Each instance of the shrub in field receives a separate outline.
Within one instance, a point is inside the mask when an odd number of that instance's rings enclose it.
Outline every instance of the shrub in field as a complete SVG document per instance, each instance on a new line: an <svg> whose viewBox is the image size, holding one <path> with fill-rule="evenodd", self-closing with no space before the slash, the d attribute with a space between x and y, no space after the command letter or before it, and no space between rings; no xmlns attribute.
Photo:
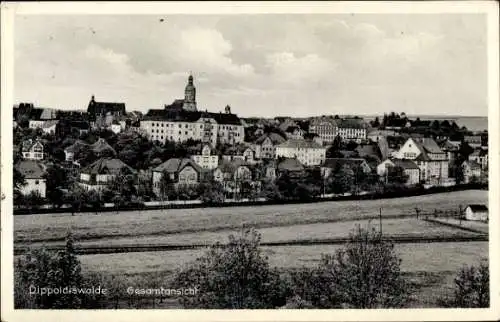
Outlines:
<svg viewBox="0 0 500 322"><path fill-rule="evenodd" d="M216 244L211 247L204 256L200 257L186 269L179 271L173 283L174 288L198 288L198 294L194 296L187 296L180 299L183 306L187 308L252 309L275 308L285 305L289 289L276 270L270 269L268 261L259 248L261 237L255 230L246 230L240 237L230 236L228 245Z"/></svg>
<svg viewBox="0 0 500 322"><path fill-rule="evenodd" d="M441 299L440 304L445 307L468 308L486 308L490 306L489 299L490 295L489 288L489 265L483 262L476 266L464 267L460 270L455 278L455 284L453 297L450 299Z"/></svg>
<svg viewBox="0 0 500 322"><path fill-rule="evenodd" d="M15 268L15 282L14 299L16 308L59 309L81 308L88 307L95 308L97 299L84 293L77 294L60 291L66 288L79 288L92 287L91 281L85 281L82 276L80 262L76 256L72 237L68 234L65 249L55 254L49 252L44 249L34 250L18 261ZM40 289L60 290L55 294L41 294Z"/></svg>
<svg viewBox="0 0 500 322"><path fill-rule="evenodd" d="M390 308L403 306L407 298L406 284L400 271L400 260L394 251L394 245L382 240L379 232L373 230L369 231L360 229L350 234L350 240L347 245L332 255L323 255L321 262L315 269L304 269L292 274L292 283L294 287L294 293L311 302L315 307L324 308Z"/></svg>

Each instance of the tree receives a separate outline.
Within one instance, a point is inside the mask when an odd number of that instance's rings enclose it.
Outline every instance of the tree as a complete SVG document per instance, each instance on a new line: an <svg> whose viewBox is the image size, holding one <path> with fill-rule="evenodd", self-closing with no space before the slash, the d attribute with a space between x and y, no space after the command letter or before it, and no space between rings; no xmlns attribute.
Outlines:
<svg viewBox="0 0 500 322"><path fill-rule="evenodd" d="M315 307L324 308L354 308L358 309L375 308L393 308L402 307L408 298L407 287L400 270L401 260L394 251L394 244L382 240L380 232L373 230L366 230L359 228L351 233L349 242L342 248L331 255L323 255L320 264L312 270L299 271L293 278L294 284L298 283L298 290L302 289L302 298L312 303Z"/></svg>
<svg viewBox="0 0 500 322"><path fill-rule="evenodd" d="M31 288L35 287L44 288L59 289L79 287L83 287L83 280L80 263L77 257L72 236L69 233L66 238L66 244L64 249L56 254L50 253L44 249L38 250L33 250L24 257L19 259L16 264L15 275L16 284L21 287L15 288L15 304L16 308L24 308L28 307L32 308L55 309L74 309L81 308L82 299L86 294L68 294L64 292L58 292L58 294L44 295L38 293L33 295L28 295Z"/></svg>
<svg viewBox="0 0 500 322"><path fill-rule="evenodd" d="M31 192L23 197L24 205L25 205L30 209L38 209L44 202L44 197L43 199L38 191L31 191Z"/></svg>
<svg viewBox="0 0 500 322"><path fill-rule="evenodd" d="M454 281L455 285L453 295L450 299L444 298L440 301L443 306L458 308L486 308L490 306L489 296L490 298L489 281L489 264L482 262L477 266L464 266L458 273Z"/></svg>
<svg viewBox="0 0 500 322"><path fill-rule="evenodd" d="M62 167L56 164L53 164L47 168L44 177L46 180L47 200L53 205L60 207L63 203L63 196L64 194L62 190L63 188L68 186L68 175L66 170Z"/></svg>
<svg viewBox="0 0 500 322"><path fill-rule="evenodd" d="M198 186L200 198L203 203L210 204L218 204L224 202L224 190L222 184L216 181L209 181L211 182L202 183Z"/></svg>
<svg viewBox="0 0 500 322"><path fill-rule="evenodd" d="M76 212L80 211L87 201L86 199L88 195L87 193L88 192L83 189L77 184L73 184L67 191L63 196L65 203L69 203L71 206L71 211L73 216L75 212Z"/></svg>
<svg viewBox="0 0 500 322"><path fill-rule="evenodd" d="M272 270L269 266L267 257L263 255L260 247L261 235L254 230L246 230L238 237L231 235L228 244L223 245L219 243L212 245L206 253L189 266L176 274L173 284L174 288L197 287L201 292L196 297L181 297L181 303L187 308L234 309L259 309L280 307L285 304L288 290L276 269Z"/></svg>
<svg viewBox="0 0 500 322"><path fill-rule="evenodd" d="M380 125L379 117L378 116L371 122L371 126L374 128L378 128Z"/></svg>

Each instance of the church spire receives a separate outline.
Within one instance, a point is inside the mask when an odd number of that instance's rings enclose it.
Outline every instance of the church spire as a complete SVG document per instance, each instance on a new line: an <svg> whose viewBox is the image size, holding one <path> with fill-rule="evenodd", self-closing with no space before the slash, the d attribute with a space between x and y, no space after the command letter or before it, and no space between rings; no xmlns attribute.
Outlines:
<svg viewBox="0 0 500 322"><path fill-rule="evenodd" d="M187 110L188 111L197 111L196 102L196 89L193 83L194 79L191 71L190 74L188 78L188 82L185 89L185 96L183 105L183 109Z"/></svg>

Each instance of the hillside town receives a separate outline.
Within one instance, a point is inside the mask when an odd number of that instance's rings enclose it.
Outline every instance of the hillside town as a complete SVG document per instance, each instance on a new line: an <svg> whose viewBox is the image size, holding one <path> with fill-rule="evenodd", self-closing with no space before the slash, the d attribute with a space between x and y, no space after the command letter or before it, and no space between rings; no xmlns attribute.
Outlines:
<svg viewBox="0 0 500 322"><path fill-rule="evenodd" d="M403 113L390 112L370 120L357 116L324 115L305 118L279 116L272 118L240 118L233 107L227 105L219 111L207 111L196 99L195 79L189 75L183 99L176 99L162 108L150 109L145 113L127 110L124 102L103 102L92 95L86 109L60 110L35 106L31 103L18 103L13 108L15 208L71 205L75 210L91 205L98 207L105 205L123 206L151 204L166 204L178 201L188 201L212 204L233 201L278 200L308 200L343 195L359 195L441 187L488 182L488 132L471 132L450 120L423 120L409 117Z"/></svg>

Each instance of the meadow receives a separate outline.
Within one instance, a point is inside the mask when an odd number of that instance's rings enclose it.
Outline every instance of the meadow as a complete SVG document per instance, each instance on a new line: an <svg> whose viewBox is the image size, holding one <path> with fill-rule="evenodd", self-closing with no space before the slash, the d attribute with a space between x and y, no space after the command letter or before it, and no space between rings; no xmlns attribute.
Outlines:
<svg viewBox="0 0 500 322"><path fill-rule="evenodd" d="M225 242L230 234L235 234L245 227L255 227L262 235L262 242L308 241L335 238L346 238L355 227L379 229L379 209L382 208L382 224L384 236L392 237L403 236L427 237L440 236L473 236L478 234L455 227L416 218L415 206L419 208L421 213L432 213L436 210L443 211L456 211L458 207L473 203L488 204L488 191L472 190L404 198L357 201L327 202L303 204L243 207L138 211L115 213L48 214L34 215L19 215L14 217L14 247L50 245L62 245L67 231L71 230L77 241L77 246L164 245L209 245L215 242ZM488 242L433 242L396 244L395 249L402 259L401 269L415 288L410 307L435 307L440 296L450 294L454 275L464 265L476 264L488 257ZM182 250L80 255L83 270L88 273L97 272L121 279L125 285L167 285L174 272L184 267L204 253L204 248ZM305 266L315 266L324 254L333 252L342 245L316 245L262 246L262 251L269 259L270 265L286 272ZM179 308L178 303L173 299L160 303L169 308ZM161 305L153 302L146 307Z"/></svg>
<svg viewBox="0 0 500 322"><path fill-rule="evenodd" d="M69 213L57 214L19 215L14 217L14 243L27 243L57 241L62 241L69 230L78 241L127 237L138 238L148 236L158 236L184 233L216 232L239 229L243 226L259 228L280 227L320 223L319 224L378 218L380 207L384 218L415 216L415 206L422 212L430 213L436 210L458 210L459 205L465 206L470 203L480 203L487 204L488 196L487 191L479 190L471 190L403 198L356 201L324 202L304 204L274 205L251 207L208 208L186 209L154 210L113 213L81 213L73 216Z"/></svg>

